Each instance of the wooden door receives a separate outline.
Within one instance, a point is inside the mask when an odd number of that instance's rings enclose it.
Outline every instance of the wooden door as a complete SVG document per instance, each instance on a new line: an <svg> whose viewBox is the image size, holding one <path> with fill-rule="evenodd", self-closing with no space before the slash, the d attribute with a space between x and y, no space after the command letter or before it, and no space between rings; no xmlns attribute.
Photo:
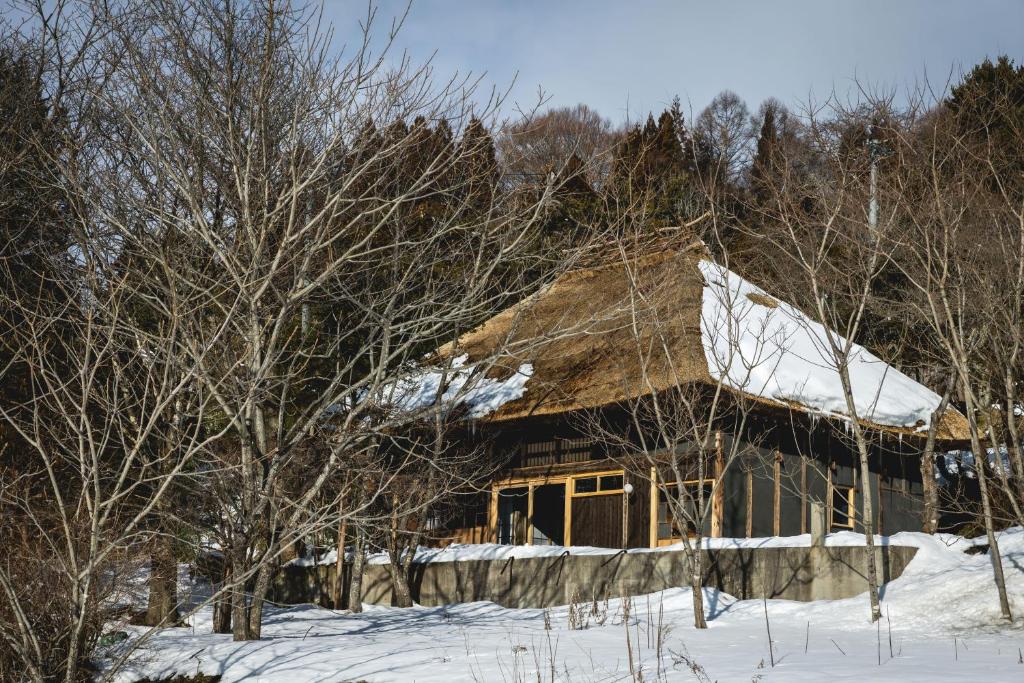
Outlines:
<svg viewBox="0 0 1024 683"><path fill-rule="evenodd" d="M575 546L592 546L608 548L621 548L623 544L622 529L623 525L622 494L593 495L573 498L571 512L571 544Z"/></svg>

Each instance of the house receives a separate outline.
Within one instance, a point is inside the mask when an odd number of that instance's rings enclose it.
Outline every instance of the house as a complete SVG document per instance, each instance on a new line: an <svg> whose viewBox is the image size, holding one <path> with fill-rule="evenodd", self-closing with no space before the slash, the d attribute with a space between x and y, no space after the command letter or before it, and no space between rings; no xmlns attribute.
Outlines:
<svg viewBox="0 0 1024 683"><path fill-rule="evenodd" d="M862 494L868 486L873 494L876 528L884 533L921 529L922 489L921 449L939 396L856 345L849 361L859 422L870 436L870 480L861 479L842 384L827 350L827 333L817 322L712 260L699 241L686 247L624 258L565 274L533 296L500 313L437 353L454 367L452 386L469 386L471 373L461 369L481 366L479 382L461 396L473 424L464 437L485 444L500 469L473 504L462 503L447 525L450 538L458 541L617 547L655 547L679 541L686 525L675 519L666 496L683 489L693 501L707 503L700 521L705 535L741 537L808 533L813 502L822 503L831 529L862 530L860 515ZM700 401L725 401L731 416L743 405L742 423L714 416L708 432L716 441L685 474L622 451L630 442L601 438L618 429L637 436L635 406L683 387ZM935 428L939 445L947 448L968 438L966 420L951 408ZM440 376L435 374L421 394L436 396Z"/></svg>

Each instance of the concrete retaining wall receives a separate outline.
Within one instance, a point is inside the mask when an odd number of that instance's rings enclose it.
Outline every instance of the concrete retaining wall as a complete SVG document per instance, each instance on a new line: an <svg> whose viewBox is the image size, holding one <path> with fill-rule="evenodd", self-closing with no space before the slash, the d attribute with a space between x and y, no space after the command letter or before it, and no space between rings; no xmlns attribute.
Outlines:
<svg viewBox="0 0 1024 683"><path fill-rule="evenodd" d="M644 594L688 584L682 551L605 555L563 555L558 557L425 563L414 565L412 590L415 601L426 606L488 600L512 608L549 607L577 601ZM705 586L716 588L742 599L766 597L804 601L847 598L866 591L866 547L843 547L728 549L705 551ZM270 596L273 601L286 604L315 603L330 605L335 569L333 565L314 568L286 567L276 576ZM391 581L387 566L373 565L366 567L363 583L364 603L390 605L392 598ZM876 560L883 583L898 577L914 556L917 548L900 546L876 547ZM345 568L343 583L347 590L349 567Z"/></svg>

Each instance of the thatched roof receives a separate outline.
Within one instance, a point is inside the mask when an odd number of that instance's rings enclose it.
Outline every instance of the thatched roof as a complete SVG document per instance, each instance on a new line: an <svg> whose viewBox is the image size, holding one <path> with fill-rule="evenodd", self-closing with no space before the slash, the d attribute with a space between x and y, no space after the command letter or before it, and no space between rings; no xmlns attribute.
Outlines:
<svg viewBox="0 0 1024 683"><path fill-rule="evenodd" d="M489 374L498 380L529 364L532 372L521 396L505 403L483 419L494 422L607 406L687 383L715 384L713 377L727 376L729 390L767 405L813 413L837 413L806 393L756 389L746 383L734 381L735 370L724 372L709 337L709 326L725 325L708 314L708 273L723 272L745 284L743 303L765 310L779 307L779 301L711 262L702 243L694 243L690 247L627 258L617 257L613 264L567 272L537 294L500 313L438 352L443 356L468 355L468 364L499 358ZM864 351L875 364L885 366L882 395L889 384L898 401L903 396L918 396L917 415L934 394ZM883 415L878 421L866 421L870 426L892 432L920 434L921 426L908 417L887 418ZM940 439L966 438L966 420L958 413L949 409L939 430ZM798 357L796 367L807 366L809 375L821 375L821 368ZM770 385L762 379L774 366L760 369L759 388ZM785 358L792 371L794 358ZM781 304L790 314L797 309Z"/></svg>

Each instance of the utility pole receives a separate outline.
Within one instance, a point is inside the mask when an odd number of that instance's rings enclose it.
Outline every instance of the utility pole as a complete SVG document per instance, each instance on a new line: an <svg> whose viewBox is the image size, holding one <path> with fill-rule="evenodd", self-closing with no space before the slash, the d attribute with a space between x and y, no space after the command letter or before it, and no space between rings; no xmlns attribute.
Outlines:
<svg viewBox="0 0 1024 683"><path fill-rule="evenodd" d="M878 177L878 160L887 155L887 151L883 142L876 137L877 128L873 125L868 125L868 134L867 145L869 153L870 165L869 192L869 211L868 220L870 230L873 238L877 235L878 213L877 185Z"/></svg>

